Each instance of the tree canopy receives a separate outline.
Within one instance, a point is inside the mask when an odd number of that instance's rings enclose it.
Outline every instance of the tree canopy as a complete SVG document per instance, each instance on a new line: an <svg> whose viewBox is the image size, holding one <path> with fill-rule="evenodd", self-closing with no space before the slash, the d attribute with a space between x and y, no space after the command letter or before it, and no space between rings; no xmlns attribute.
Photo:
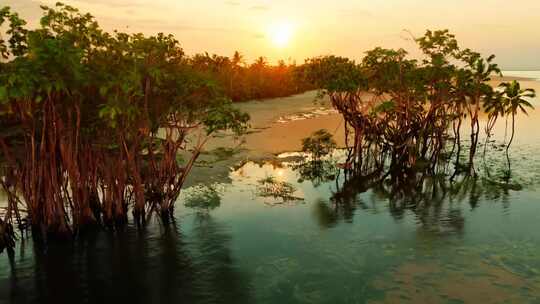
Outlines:
<svg viewBox="0 0 540 304"><path fill-rule="evenodd" d="M59 3L52 7L42 6L43 16L37 29L25 29L25 22L7 8L0 10L0 26L8 25L3 37L9 37L8 41L0 40L0 49L3 60L0 65L0 146L3 156L1 185L8 194L9 205L5 220L10 224L14 218L22 225L19 210L24 202L32 226L44 233L63 234L80 229L91 223L103 222L110 226L125 222L128 210L132 205L137 220L142 221L155 210L167 215L172 209L184 182L205 143L217 132L231 130L238 135L246 130L249 117L235 108L214 79L194 67L173 36L162 34L151 36L118 32L109 33L101 29L91 15L82 13L72 7ZM187 154L188 158L184 160L178 156Z"/></svg>

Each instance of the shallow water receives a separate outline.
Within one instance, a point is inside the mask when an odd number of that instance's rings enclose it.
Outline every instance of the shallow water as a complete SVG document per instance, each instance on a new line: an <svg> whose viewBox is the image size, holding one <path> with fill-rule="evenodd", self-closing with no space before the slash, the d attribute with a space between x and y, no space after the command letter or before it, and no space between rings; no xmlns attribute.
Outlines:
<svg viewBox="0 0 540 304"><path fill-rule="evenodd" d="M178 204L175 222L167 226L154 219L143 232L132 226L119 233L100 232L71 244L54 244L46 248L36 248L31 241L17 244L13 265L5 254L0 256L0 303L269 303L540 303L540 157L537 152L540 147L540 118L537 111L519 121L517 138L512 153L515 180L524 187L516 191L480 179L475 182L462 181L460 189L449 188L446 193L432 191L412 200L397 200L384 191L384 187L365 189L358 185L349 188L334 180L334 172L318 178L303 176L292 161L298 154L286 154L281 161L262 163L248 162L230 174L230 182L190 188L184 192ZM279 185L292 187L287 199L261 195L261 180L269 177ZM504 158L503 152L492 149L486 160L495 170ZM499 135L505 126L502 120L497 127Z"/></svg>
<svg viewBox="0 0 540 304"><path fill-rule="evenodd" d="M179 207L176 224L165 227L156 221L144 232L138 232L133 226L115 236L104 232L75 244L36 249L31 242L19 245L12 269L3 254L0 270L0 295L3 300L18 303L70 302L75 303L103 303L117 301L139 303L153 303L181 301L192 303L356 303L373 302L449 303L470 302L501 303L505 301L520 303L533 303L540 300L540 219L539 190L528 190L495 194L480 183L477 191L454 196L422 206L397 205L382 193L371 190L351 197L346 204L336 205L329 198L339 191L334 182L324 182L315 187L311 181L299 181L297 172L286 166L250 163L231 174L232 184L213 186L220 199L217 204L197 206L197 198L208 189L202 187L189 189L182 198L191 202L191 207ZM284 202L277 198L262 198L257 195L258 181L270 175L295 187L297 200Z"/></svg>

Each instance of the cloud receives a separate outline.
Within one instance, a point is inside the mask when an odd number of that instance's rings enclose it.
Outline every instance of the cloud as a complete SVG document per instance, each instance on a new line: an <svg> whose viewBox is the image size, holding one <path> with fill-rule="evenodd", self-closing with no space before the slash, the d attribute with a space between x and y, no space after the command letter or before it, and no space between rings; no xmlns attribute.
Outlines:
<svg viewBox="0 0 540 304"><path fill-rule="evenodd" d="M137 3L137 1L121 0L107 1L109 0L77 0L77 2L90 4L97 5L95 4L102 5L103 5L114 8L129 8L142 6L142 4L141 3Z"/></svg>
<svg viewBox="0 0 540 304"><path fill-rule="evenodd" d="M143 26L149 28L154 28L164 32L206 32L227 33L238 34L253 35L253 32L237 28L219 27L209 27L192 25L186 24L166 22L160 19L154 18L138 18L130 22L139 26Z"/></svg>
<svg viewBox="0 0 540 304"><path fill-rule="evenodd" d="M341 9L340 11L339 9L338 15L344 17L372 17L374 16L372 12L367 10L361 9Z"/></svg>
<svg viewBox="0 0 540 304"><path fill-rule="evenodd" d="M248 9L253 10L262 11L266 11L270 10L270 7L265 5L255 5L253 6L252 6Z"/></svg>
<svg viewBox="0 0 540 304"><path fill-rule="evenodd" d="M240 4L240 2L231 0L227 1L226 0L225 4L231 6L239 6Z"/></svg>
<svg viewBox="0 0 540 304"><path fill-rule="evenodd" d="M77 7L81 4L90 5L97 5L104 6L112 8L126 8L141 7L145 5L145 2L142 0L74 0L70 1L61 1L66 4ZM59 1L56 0L31 0L34 2L39 4L43 3L50 6L54 6L55 3Z"/></svg>
<svg viewBox="0 0 540 304"><path fill-rule="evenodd" d="M263 3L258 3L260 4L255 4L248 7L249 11L250 10L267 11L268 10L271 8ZM226 4L224 5L232 6L236 7L243 6L243 5L240 1L234 0L228 0L224 2Z"/></svg>
<svg viewBox="0 0 540 304"><path fill-rule="evenodd" d="M244 30L232 28L218 27L202 27L185 25L181 25L179 26L174 26L175 29L179 31L189 31L210 32L214 32L233 33L246 33L246 31Z"/></svg>

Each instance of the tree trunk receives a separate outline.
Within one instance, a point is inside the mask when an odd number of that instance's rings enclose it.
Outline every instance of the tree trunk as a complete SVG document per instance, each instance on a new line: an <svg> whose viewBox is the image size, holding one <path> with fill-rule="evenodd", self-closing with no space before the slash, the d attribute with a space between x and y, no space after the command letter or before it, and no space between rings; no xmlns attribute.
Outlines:
<svg viewBox="0 0 540 304"><path fill-rule="evenodd" d="M506 154L508 166L508 177L510 177L511 173L511 163L509 155L509 149L511 145L513 142L515 134L515 114L513 111L512 116L512 122L511 137L506 148Z"/></svg>

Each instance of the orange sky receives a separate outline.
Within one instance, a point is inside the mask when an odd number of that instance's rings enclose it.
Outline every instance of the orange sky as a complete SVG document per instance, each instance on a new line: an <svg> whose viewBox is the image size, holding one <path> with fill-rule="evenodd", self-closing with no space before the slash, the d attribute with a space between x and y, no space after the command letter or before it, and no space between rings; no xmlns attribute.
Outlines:
<svg viewBox="0 0 540 304"><path fill-rule="evenodd" d="M152 34L157 32L174 33L188 54L206 51L230 56L237 49L250 60L258 56L265 56L272 61L291 58L302 62L304 58L327 54L336 54L359 59L366 50L376 46L391 47L403 47L410 50L414 47L403 30L407 29L416 35L421 35L427 28L434 29L448 28L457 35L462 45L482 52L497 54L499 64L505 69L540 69L540 0L381 0L377 1L355 0L277 0L271 1L227 0L63 0L67 3L94 14L104 28ZM2 0L2 4L7 4L35 25L39 14L39 4L53 4L57 0ZM289 42L280 47L276 44L272 29L286 23L293 31Z"/></svg>

